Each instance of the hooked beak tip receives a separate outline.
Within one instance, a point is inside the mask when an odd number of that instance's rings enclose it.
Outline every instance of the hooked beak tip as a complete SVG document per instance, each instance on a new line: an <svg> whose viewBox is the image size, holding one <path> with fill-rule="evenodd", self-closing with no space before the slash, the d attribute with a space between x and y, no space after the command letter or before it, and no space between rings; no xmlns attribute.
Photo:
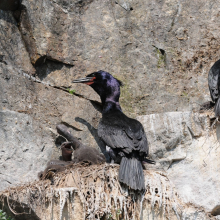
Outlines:
<svg viewBox="0 0 220 220"><path fill-rule="evenodd" d="M72 83L81 83L88 84L89 85L93 83L94 77L87 77L85 78L77 79L72 81Z"/></svg>

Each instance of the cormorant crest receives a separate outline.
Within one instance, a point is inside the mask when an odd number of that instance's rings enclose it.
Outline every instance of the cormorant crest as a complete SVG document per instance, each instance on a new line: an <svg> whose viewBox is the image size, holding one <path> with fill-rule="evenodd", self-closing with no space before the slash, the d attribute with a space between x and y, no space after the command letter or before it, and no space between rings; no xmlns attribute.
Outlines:
<svg viewBox="0 0 220 220"><path fill-rule="evenodd" d="M96 74L96 73L100 73L104 75L105 74L109 74L110 75L115 79L116 79L119 84L120 87L123 87L124 85L122 81L117 79L117 78L113 76L109 73L105 71L101 70L99 70L99 71L91 73L92 74L87 75L87 77L90 77Z"/></svg>
<svg viewBox="0 0 220 220"><path fill-rule="evenodd" d="M125 86L123 85L125 84L121 83L123 82L114 77L118 82L121 87Z"/></svg>

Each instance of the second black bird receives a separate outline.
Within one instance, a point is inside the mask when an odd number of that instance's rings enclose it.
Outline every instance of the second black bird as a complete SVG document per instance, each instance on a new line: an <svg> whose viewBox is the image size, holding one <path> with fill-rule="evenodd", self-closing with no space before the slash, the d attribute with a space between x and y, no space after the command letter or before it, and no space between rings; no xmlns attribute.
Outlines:
<svg viewBox="0 0 220 220"><path fill-rule="evenodd" d="M216 118L218 118L220 115L220 97L219 99L220 93L220 60L219 60L214 63L214 64L211 68L209 72L208 78L208 82L210 93L212 100L215 104L215 108L214 109Z"/></svg>

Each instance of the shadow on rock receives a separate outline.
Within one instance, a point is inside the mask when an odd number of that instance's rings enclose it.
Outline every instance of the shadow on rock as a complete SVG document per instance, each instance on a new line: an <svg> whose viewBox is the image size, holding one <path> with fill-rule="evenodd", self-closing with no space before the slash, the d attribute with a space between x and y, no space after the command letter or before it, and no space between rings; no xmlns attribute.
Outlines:
<svg viewBox="0 0 220 220"><path fill-rule="evenodd" d="M0 3L0 9L2 10L9 11L9 10L13 11L17 9L18 9L18 8L21 4L22 1L20 0L1 0Z"/></svg>
<svg viewBox="0 0 220 220"><path fill-rule="evenodd" d="M109 155L106 150L106 147L102 140L98 137L98 133L96 128L93 127L90 123L83 119L79 117L76 117L75 119L76 121L81 123L85 125L85 127L86 125L88 129L94 138L97 144L101 150L101 152L105 155L107 163L108 162L110 162L110 158Z"/></svg>

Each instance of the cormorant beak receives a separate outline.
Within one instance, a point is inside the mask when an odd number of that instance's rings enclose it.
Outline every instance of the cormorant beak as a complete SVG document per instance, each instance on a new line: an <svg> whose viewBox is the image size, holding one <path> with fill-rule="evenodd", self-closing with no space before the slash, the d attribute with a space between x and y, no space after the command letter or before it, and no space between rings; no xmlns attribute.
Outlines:
<svg viewBox="0 0 220 220"><path fill-rule="evenodd" d="M62 151L64 148L65 150L73 152L72 147L71 149L72 143L70 142L64 142L61 146Z"/></svg>
<svg viewBox="0 0 220 220"><path fill-rule="evenodd" d="M86 78L76 79L78 80L73 80L72 83L83 83L89 85L93 84L95 79L97 78L95 77L84 77Z"/></svg>

